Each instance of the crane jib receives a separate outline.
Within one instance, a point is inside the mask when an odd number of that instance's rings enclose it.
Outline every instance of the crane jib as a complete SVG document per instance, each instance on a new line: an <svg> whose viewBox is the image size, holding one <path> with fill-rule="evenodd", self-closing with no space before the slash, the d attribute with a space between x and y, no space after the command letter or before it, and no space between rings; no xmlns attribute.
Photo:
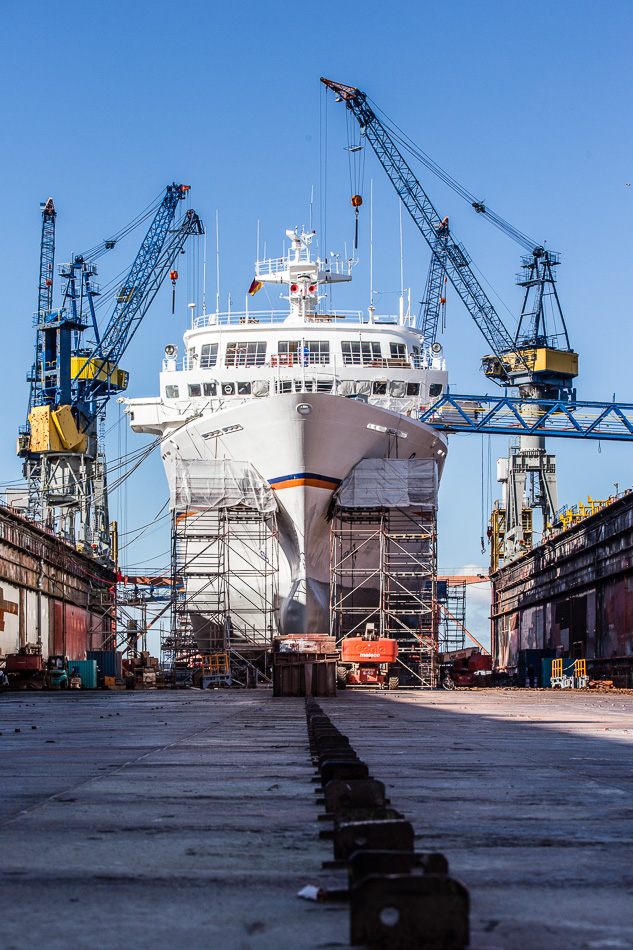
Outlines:
<svg viewBox="0 0 633 950"><path fill-rule="evenodd" d="M442 224L441 218L386 128L367 103L365 94L358 89L322 79L325 85L335 91L355 117L408 212L434 254ZM532 371L524 360L515 343L470 267L470 259L464 248L447 233L442 239L441 265L497 359L500 367L505 365L504 354L511 353L524 368L528 377L532 378Z"/></svg>

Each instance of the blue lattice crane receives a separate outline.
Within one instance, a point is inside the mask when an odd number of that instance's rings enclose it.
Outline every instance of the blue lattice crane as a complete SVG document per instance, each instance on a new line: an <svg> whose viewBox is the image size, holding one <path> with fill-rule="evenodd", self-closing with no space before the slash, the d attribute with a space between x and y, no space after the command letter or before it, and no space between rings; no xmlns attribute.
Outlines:
<svg viewBox="0 0 633 950"><path fill-rule="evenodd" d="M432 253L438 257L446 274L491 348L492 354L483 358L483 367L486 375L502 386L530 386L530 396L535 394L534 386L551 394L569 392L577 371L577 355L569 346L562 348L546 334L518 343L508 331L470 266L471 260L464 246L455 240L448 227L442 228L443 221L403 155L396 136L378 117L367 101L366 94L355 88L321 78L322 82L336 93L355 117L411 217L430 247ZM493 216L482 202L472 202L478 212L488 216L498 227L506 224L497 216ZM503 228L524 243L529 239L509 226ZM541 257L544 249L531 245L533 259ZM554 276L546 269L543 284ZM542 297L537 312L542 315Z"/></svg>
<svg viewBox="0 0 633 950"><path fill-rule="evenodd" d="M468 196L474 209L515 239L530 253L522 261L524 269L518 281L525 291L521 316L514 337L509 333L470 266L471 260L465 248L451 234L447 219L442 220L402 153L406 149L436 171L449 185L457 184L379 118L368 103L366 94L355 88L321 78L358 121L362 134L370 144L411 217L430 247L433 257L427 292L427 309L424 314L424 327L428 342L434 341L439 313L439 277L440 267L451 282L492 350L482 361L484 373L502 387L518 387L520 399L531 400L541 415L549 414L551 401L576 400L572 384L578 372L578 356L571 348L555 285L554 270L559 258L535 243L488 209L484 203ZM504 476L505 540L509 557L521 552L523 543L523 511L526 480L529 480L529 506L541 508L544 530L558 508L555 459L546 453L542 434L521 434L518 452L508 458ZM547 294L554 300L553 333L546 325L544 303ZM455 189L467 196L466 190L459 186Z"/></svg>
<svg viewBox="0 0 633 950"><path fill-rule="evenodd" d="M40 247L40 259L38 289L38 303L34 321L36 326L42 325L46 317L52 310L55 248L55 224L56 214L53 199L49 198L47 202L41 204L42 218L42 229ZM35 367L42 361L40 356L45 346L45 335L38 330L36 337L35 357L33 366L27 378L30 384L29 411L37 398L37 388L38 374Z"/></svg>
<svg viewBox="0 0 633 950"><path fill-rule="evenodd" d="M445 313L446 295L446 254L441 245L441 235L448 230L448 218L445 218L440 227L440 232L431 257L424 296L417 326L423 336L425 343L432 347L436 341L440 317Z"/></svg>
<svg viewBox="0 0 633 950"><path fill-rule="evenodd" d="M20 430L17 453L25 459L24 470L29 489L29 515L35 520L53 524L60 535L78 542L97 555L107 557L109 547L104 457L98 446L97 423L112 395L127 389L128 375L118 364L159 289L190 235L203 234L203 226L195 211L188 209L173 227L178 203L186 198L190 186L169 184L158 206L150 210L154 217L129 272L116 292L115 305L103 332L99 333L94 300L102 291L94 279L98 268L90 259L115 246L119 236L108 240L88 254L74 256L70 263L60 265L60 274L65 280L62 307L52 310L52 278L48 285L42 276L52 272L54 243L54 209L50 201L44 210L40 275L40 290L36 320L37 341L35 365L31 373L28 424ZM84 341L84 333L91 328L95 338L92 343Z"/></svg>

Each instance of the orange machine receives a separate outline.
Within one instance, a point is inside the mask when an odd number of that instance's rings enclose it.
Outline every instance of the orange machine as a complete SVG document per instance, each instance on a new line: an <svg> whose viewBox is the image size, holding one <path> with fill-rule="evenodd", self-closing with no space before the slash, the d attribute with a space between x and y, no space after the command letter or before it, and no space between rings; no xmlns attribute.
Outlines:
<svg viewBox="0 0 633 950"><path fill-rule="evenodd" d="M374 636L368 623L364 637L346 637L341 644L341 654L337 674L337 682L340 689L346 686L377 686L395 689L399 684L397 661L398 653L398 644L396 640Z"/></svg>

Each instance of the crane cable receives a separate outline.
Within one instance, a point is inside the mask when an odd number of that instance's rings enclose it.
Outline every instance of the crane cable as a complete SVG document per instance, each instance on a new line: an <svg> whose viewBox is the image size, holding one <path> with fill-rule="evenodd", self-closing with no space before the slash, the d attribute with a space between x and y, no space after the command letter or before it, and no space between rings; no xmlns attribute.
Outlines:
<svg viewBox="0 0 633 950"><path fill-rule="evenodd" d="M105 239L101 242L86 251L80 256L87 260L95 260L101 257L105 253L110 250L121 240L142 224L150 217L156 213L162 202L164 195L162 191L155 199L128 224L109 238Z"/></svg>
<svg viewBox="0 0 633 950"><path fill-rule="evenodd" d="M373 110L381 116L381 122L392 138L398 142L408 153L432 172L436 176L471 205L477 213L483 214L497 228L515 241L530 253L540 245L486 206L484 202L477 198L433 160L408 137L405 132L382 111L373 100L367 97L367 101L371 102Z"/></svg>
<svg viewBox="0 0 633 950"><path fill-rule="evenodd" d="M346 109L346 120L348 167L351 203L355 213L354 249L358 248L358 230L359 210L362 204L362 195L364 188L365 161L366 149L360 144L360 129L352 114Z"/></svg>

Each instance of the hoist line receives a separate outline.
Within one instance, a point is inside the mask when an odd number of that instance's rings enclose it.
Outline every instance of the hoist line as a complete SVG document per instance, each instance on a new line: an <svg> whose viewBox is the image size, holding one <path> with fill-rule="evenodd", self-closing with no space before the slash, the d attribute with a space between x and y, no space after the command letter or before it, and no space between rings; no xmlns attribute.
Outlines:
<svg viewBox="0 0 633 950"><path fill-rule="evenodd" d="M486 206L440 166L411 140L401 128L382 111L368 95L366 100L371 103L375 111L380 114L385 126L394 138L413 157L426 167L437 177L472 206L478 213L482 213L492 224L527 250L531 252L540 244L532 241L529 237Z"/></svg>

